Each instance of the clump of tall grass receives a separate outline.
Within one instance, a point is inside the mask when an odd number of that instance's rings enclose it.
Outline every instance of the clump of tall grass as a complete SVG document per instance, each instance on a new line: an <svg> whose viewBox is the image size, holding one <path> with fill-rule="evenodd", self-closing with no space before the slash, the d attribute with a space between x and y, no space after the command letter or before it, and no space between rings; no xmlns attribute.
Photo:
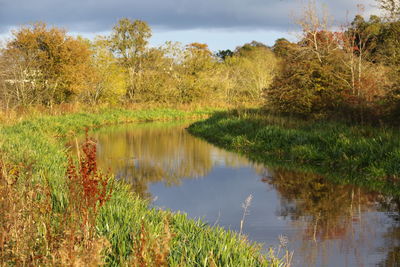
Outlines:
<svg viewBox="0 0 400 267"><path fill-rule="evenodd" d="M149 226L142 222L139 237L132 237L138 240L134 243L133 252L127 261L127 265L132 266L158 266L162 267L169 266L168 259L170 252L173 233L171 233L168 220L164 220L164 227L163 231L159 237L153 235L148 229Z"/></svg>
<svg viewBox="0 0 400 267"><path fill-rule="evenodd" d="M282 236L279 236L279 244L277 248L271 247L268 249L268 253L267 254L272 266L283 267L289 267L293 264L292 263L294 252L290 252L287 248L288 240L286 236Z"/></svg>
<svg viewBox="0 0 400 267"><path fill-rule="evenodd" d="M242 234L245 218L246 215L248 215L248 210L251 204L251 203L253 196L250 194L246 199L242 205L243 211L242 219L241 219L240 223L240 227L239 236L243 235Z"/></svg>

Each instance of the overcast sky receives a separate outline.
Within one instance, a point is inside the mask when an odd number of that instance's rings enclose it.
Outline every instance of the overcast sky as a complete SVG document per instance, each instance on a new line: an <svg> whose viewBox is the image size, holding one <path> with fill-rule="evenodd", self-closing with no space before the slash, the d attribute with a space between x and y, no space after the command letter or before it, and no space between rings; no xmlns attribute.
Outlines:
<svg viewBox="0 0 400 267"><path fill-rule="evenodd" d="M108 33L119 18L125 17L144 20L150 24L153 30L152 45L159 45L169 40L174 41L179 41L185 44L192 42L207 42L213 51L221 49L232 49L241 44L255 40L271 45L278 37L295 38L294 18L301 13L301 7L306 0L64 0L0 0L0 36L8 36L9 30L23 24L39 21L43 21L51 25L63 27L73 34L81 34L88 37L92 37L98 34ZM357 12L357 4L362 4L365 8L365 15L368 16L372 13L377 13L373 6L375 4L374 0L324 0L319 3L326 5L335 21L339 24L352 19Z"/></svg>

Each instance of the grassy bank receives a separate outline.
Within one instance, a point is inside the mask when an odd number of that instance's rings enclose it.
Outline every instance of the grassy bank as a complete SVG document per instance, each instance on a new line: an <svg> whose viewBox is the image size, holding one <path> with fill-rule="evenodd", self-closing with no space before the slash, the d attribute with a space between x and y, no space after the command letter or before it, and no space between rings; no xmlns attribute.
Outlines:
<svg viewBox="0 0 400 267"><path fill-rule="evenodd" d="M78 113L61 116L39 116L35 118L1 126L0 131L0 190L10 197L0 199L0 205L5 214L2 223L0 249L1 260L13 265L26 264L63 264L78 265L84 263L98 264L104 262L110 265L134 265L206 266L260 266L269 265L274 258L267 259L261 255L258 246L249 244L234 233L218 228L211 228L202 222L187 219L185 215L149 209L147 203L133 195L127 185L113 182L97 171L86 173L82 170L82 166L92 166L90 162L90 153L80 161L68 162L68 152L64 145L67 139L83 132L85 128L90 128L119 123L190 118L199 118L212 114L211 110L182 111L169 109L161 109L134 111L114 109L100 111L94 114ZM74 187L74 179L89 179L92 190L105 190L102 199L98 197L90 210L81 203L90 192L80 191ZM75 176L75 169L79 170ZM74 222L71 218L77 218Z"/></svg>
<svg viewBox="0 0 400 267"><path fill-rule="evenodd" d="M240 112L221 112L204 121L197 122L190 126L189 131L193 134L224 148L242 153L254 160L265 163L271 167L275 166L321 174L338 183L345 184L354 184L389 194L400 195L400 134L394 129L355 125L348 125L344 123L323 121L310 121L294 118L275 116L259 110L249 110Z"/></svg>

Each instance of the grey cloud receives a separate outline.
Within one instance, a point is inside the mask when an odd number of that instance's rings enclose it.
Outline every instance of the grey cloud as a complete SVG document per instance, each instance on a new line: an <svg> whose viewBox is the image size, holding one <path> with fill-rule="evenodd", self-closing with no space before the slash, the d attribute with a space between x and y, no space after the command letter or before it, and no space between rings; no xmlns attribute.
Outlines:
<svg viewBox="0 0 400 267"><path fill-rule="evenodd" d="M64 1L58 0L0 0L0 32L10 27L37 21L44 21L49 24L66 27L69 31L82 32L96 32L110 30L117 20L122 17L145 20L152 26L171 29L218 28L247 28L282 31L290 29L293 25L293 14L299 13L301 5L300 0L140 0L68 0ZM357 1L343 0L327 0L325 2L331 11L332 15L339 21L344 21L347 13L351 16L355 15ZM363 0L367 10L371 9L372 0Z"/></svg>

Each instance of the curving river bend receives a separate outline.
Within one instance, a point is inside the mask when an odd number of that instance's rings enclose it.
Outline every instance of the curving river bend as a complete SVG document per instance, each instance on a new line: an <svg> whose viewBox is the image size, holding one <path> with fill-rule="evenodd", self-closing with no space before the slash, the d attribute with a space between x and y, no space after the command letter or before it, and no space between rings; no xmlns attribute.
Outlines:
<svg viewBox="0 0 400 267"><path fill-rule="evenodd" d="M266 166L252 162L242 156L218 148L187 133L184 128L190 123L150 123L109 127L100 129L90 134L98 141L97 157L100 167L115 174L116 178L132 184L134 190L142 196L153 200L153 206L187 213L191 218L202 218L211 225L216 224L239 232L243 211L242 204L251 194L252 198L242 231L251 240L265 244L266 249L270 246L278 247L281 242L286 243L289 250L294 252L293 266L400 266L400 218L398 210L400 200L365 191L355 186L334 185L317 175L292 172L282 169L270 169Z"/></svg>

